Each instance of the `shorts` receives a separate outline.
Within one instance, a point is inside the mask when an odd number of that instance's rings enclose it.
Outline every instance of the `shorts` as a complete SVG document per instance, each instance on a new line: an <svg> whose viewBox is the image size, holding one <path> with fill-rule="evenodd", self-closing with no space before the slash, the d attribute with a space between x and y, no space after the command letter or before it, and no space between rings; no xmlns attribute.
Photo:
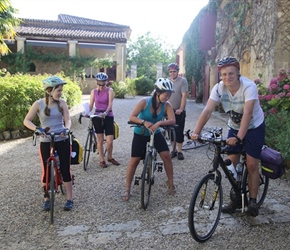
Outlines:
<svg viewBox="0 0 290 250"><path fill-rule="evenodd" d="M243 144L239 144L235 146L228 147L228 150L229 154L233 154L242 151L243 146L245 146L246 153L252 157L256 159L260 159L261 151L265 141L265 124L264 122L258 127L253 129L249 129L247 132L243 141ZM235 129L230 128L228 134L228 138L238 134L238 130L233 130Z"/></svg>
<svg viewBox="0 0 290 250"><path fill-rule="evenodd" d="M97 134L101 134L105 133L106 137L108 135L114 135L114 117L108 116L106 116L105 119L103 119L96 117L93 118L93 122L96 135Z"/></svg>
<svg viewBox="0 0 290 250"><path fill-rule="evenodd" d="M146 149L147 142L151 141L150 140L150 136L139 135L139 134L134 133L133 140L132 139L131 157L141 157L141 159L145 159ZM169 151L169 149L164 137L163 137L162 133L156 133L154 137L154 146L156 149L158 153L165 151Z"/></svg>

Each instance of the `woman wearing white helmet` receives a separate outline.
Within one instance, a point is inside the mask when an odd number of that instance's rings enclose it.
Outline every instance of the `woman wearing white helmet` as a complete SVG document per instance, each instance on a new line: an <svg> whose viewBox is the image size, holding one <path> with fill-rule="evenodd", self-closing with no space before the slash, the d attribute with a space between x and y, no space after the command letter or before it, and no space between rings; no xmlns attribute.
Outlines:
<svg viewBox="0 0 290 250"><path fill-rule="evenodd" d="M112 88L106 86L108 78L107 74L103 72L100 72L96 75L97 87L91 91L90 98L90 102L89 107L91 112L95 105L95 110L94 114L103 116L104 120L96 118L93 119L94 126L97 136L97 144L98 142L97 149L99 154L100 162L100 167L105 168L108 166L105 160L103 145L104 139L104 133L106 137L107 157L107 161L112 163L114 165L120 165L120 163L112 157L113 148L114 122L114 115L112 109L114 96L114 92Z"/></svg>
<svg viewBox="0 0 290 250"><path fill-rule="evenodd" d="M159 126L164 125L175 125L175 116L171 105L168 100L174 91L172 82L170 80L163 78L159 78L155 84L155 90L152 97L144 97L137 103L133 110L129 119L132 122L141 124L145 126L146 130L141 127L135 127L131 150L131 158L127 168L125 190L121 198L125 201L129 200L132 181L137 167L140 161L145 154L147 142L150 140L150 135L148 129L149 128L155 132L154 145L163 161L168 180L167 182L169 194L174 195L176 193L173 180L173 167L168 146L162 134L159 129ZM167 120L162 120L165 115L167 116Z"/></svg>
<svg viewBox="0 0 290 250"><path fill-rule="evenodd" d="M45 93L45 97L34 102L26 116L23 123L28 128L34 131L37 131L42 134L45 134L45 128L49 128L49 133L54 132L59 133L71 128L71 121L68 108L66 102L61 97L63 90L63 85L67 83L57 76L52 76L43 80L43 82ZM68 211L73 208L72 185L72 180L70 170L70 139L66 136L56 138L55 147L58 153L60 161L60 170L64 181L64 185L67 193L67 202L65 203L64 210ZM42 166L42 175L41 184L45 193L44 198L43 206L43 210L47 211L50 209L49 198L45 192L46 174L46 162L50 155L50 142L48 138L40 137L40 155ZM33 122L33 121L37 114L40 121L41 127L37 127Z"/></svg>

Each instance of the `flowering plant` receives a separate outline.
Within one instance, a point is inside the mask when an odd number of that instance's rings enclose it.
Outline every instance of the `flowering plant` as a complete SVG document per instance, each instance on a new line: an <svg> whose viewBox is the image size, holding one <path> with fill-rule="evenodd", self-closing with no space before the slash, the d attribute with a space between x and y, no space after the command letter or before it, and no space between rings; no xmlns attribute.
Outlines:
<svg viewBox="0 0 290 250"><path fill-rule="evenodd" d="M285 110L290 112L290 73L289 70L287 73L285 69L280 69L277 77L272 78L269 85L266 89L261 86L261 82L257 78L255 81L260 91L260 93L259 97L261 106L264 112L269 113L276 113L279 111Z"/></svg>

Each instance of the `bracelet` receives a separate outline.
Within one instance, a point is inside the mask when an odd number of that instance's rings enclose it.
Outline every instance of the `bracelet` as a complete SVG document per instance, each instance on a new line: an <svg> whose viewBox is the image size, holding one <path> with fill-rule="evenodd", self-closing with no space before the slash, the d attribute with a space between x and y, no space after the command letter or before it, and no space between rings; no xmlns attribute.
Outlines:
<svg viewBox="0 0 290 250"><path fill-rule="evenodd" d="M106 111L102 113L105 114L103 115L107 116L107 112Z"/></svg>
<svg viewBox="0 0 290 250"><path fill-rule="evenodd" d="M240 144L242 141L243 140L239 139L241 138L236 135L236 139L237 139Z"/></svg>
<svg viewBox="0 0 290 250"><path fill-rule="evenodd" d="M145 120L142 120L141 125L143 125L144 127Z"/></svg>

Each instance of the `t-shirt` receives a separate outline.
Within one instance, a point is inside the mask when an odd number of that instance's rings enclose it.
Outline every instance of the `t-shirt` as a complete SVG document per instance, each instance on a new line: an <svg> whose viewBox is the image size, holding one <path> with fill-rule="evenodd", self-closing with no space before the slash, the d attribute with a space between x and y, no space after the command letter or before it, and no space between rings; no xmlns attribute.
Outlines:
<svg viewBox="0 0 290 250"><path fill-rule="evenodd" d="M243 114L243 110L246 102L251 100L255 100L254 108L253 111L253 115L249 125L249 129L256 128L263 123L264 119L264 114L260 105L258 97L258 90L256 84L248 78L241 76L240 79L240 86L234 97L230 92L224 85L225 84L221 81L214 86L212 90L209 98L217 102L221 103L225 112L229 114L228 126L234 129L239 130Z"/></svg>
<svg viewBox="0 0 290 250"><path fill-rule="evenodd" d="M181 101L182 97L182 93L187 93L188 91L188 84L187 80L183 77L178 76L176 80L175 81L171 80L173 82L174 88L174 93L172 93L170 98L169 101L171 104L174 110L176 110L180 108Z"/></svg>

